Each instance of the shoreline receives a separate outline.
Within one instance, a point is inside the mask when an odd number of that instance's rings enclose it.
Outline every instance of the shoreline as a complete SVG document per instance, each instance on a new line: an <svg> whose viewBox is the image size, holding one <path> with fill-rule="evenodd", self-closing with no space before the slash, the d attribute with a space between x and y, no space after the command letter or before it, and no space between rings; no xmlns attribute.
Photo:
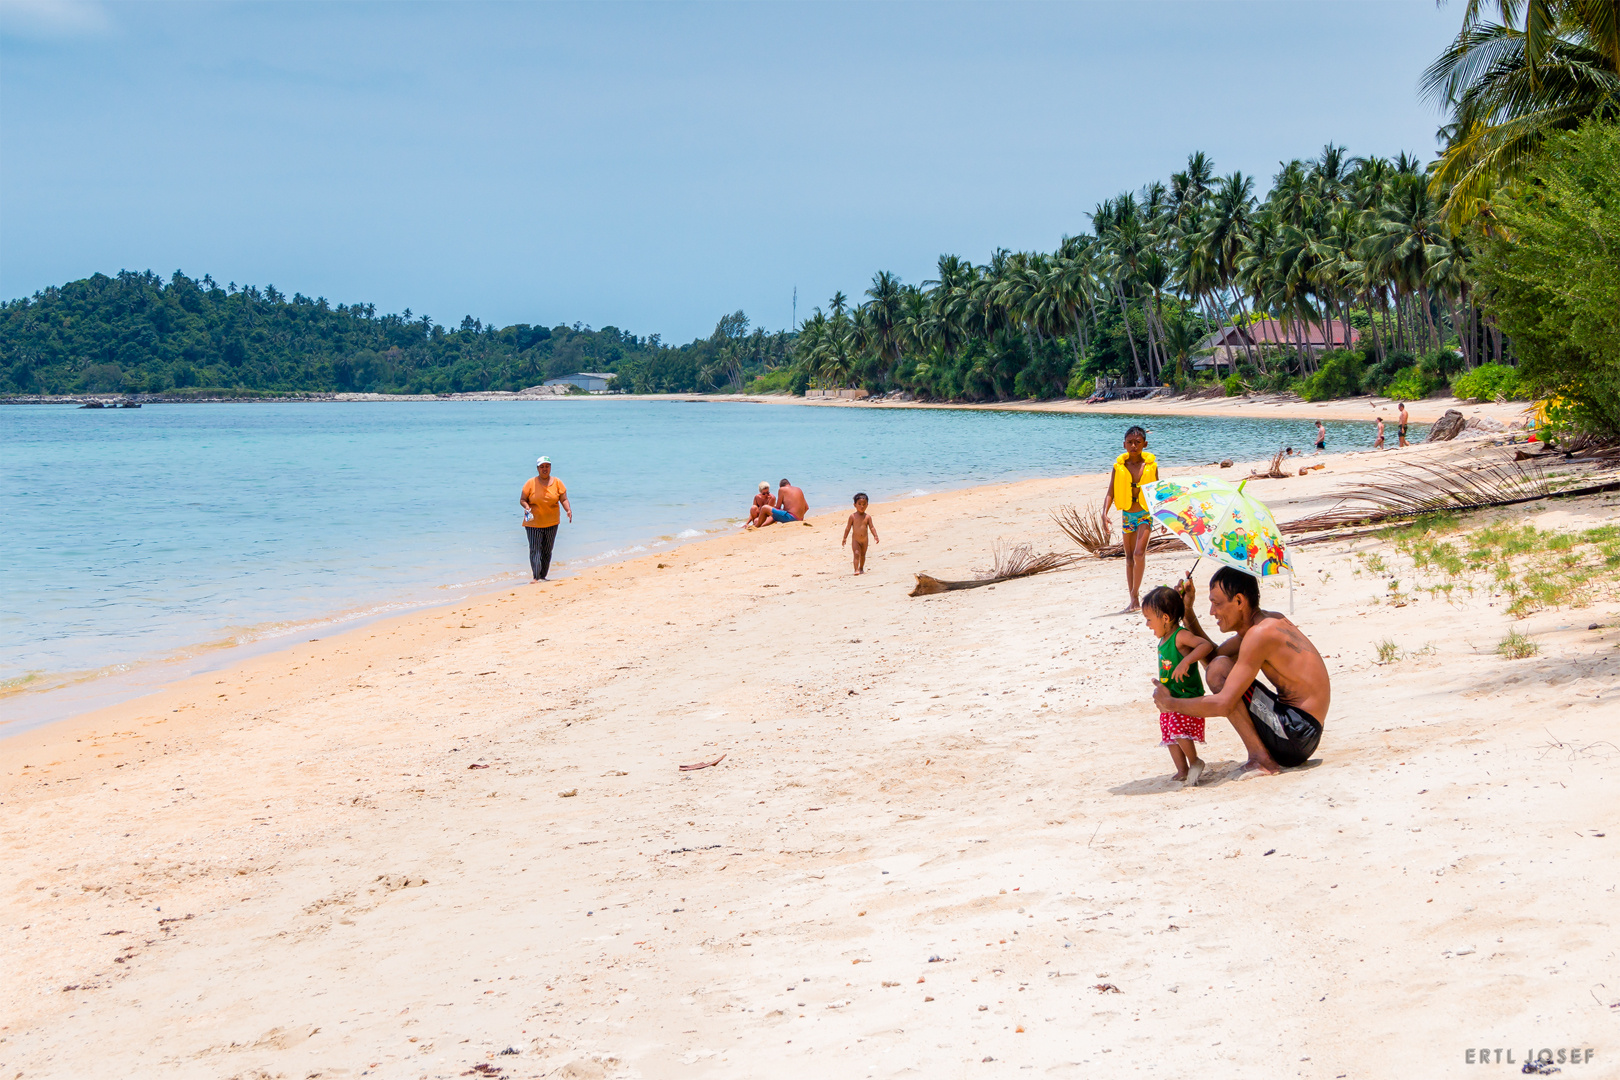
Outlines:
<svg viewBox="0 0 1620 1080"><path fill-rule="evenodd" d="M309 632L324 636L363 627L401 612L428 610L499 591L520 581L525 570L514 565L507 573L468 571L473 579L435 585L433 589L462 594L458 597L417 593L380 596L358 607L245 627L223 627L215 634L153 654L92 668L24 672L0 697L9 717L0 727L0 739L126 701L139 699L192 676L225 670L252 657L282 650ZM736 530L719 526L700 536L633 538L613 543L606 551L565 561L560 568L566 574L637 557L637 548L656 553L727 536ZM666 395L652 398L618 395L606 400L747 401L757 404L821 404L793 398L693 398L688 395ZM932 487L934 492L968 490L976 486L969 481L962 487ZM1268 413L1257 416L1239 415L1236 419L1277 419Z"/></svg>
<svg viewBox="0 0 1620 1080"><path fill-rule="evenodd" d="M1102 560L970 592L909 599L912 572L964 577L1000 542L1062 550L1049 510L1095 497L1095 476L991 484L874 505L883 540L857 579L836 539L842 511L604 566L543 586L521 586L383 620L183 681L145 698L36 729L0 743L0 802L7 806L4 947L22 977L6 983L0 1063L40 1078L98 1073L458 1076L485 1062L506 1076L822 1075L881 1062L925 1074L1107 1071L1128 1057L1179 1071L1306 1073L1463 1075L1461 1049L1496 1031L1545 1045L1602 1045L1609 909L1591 869L1614 833L1613 758L1566 751L1620 738L1620 719L1599 705L1620 675L1620 601L1511 620L1488 590L1441 599L1401 564L1410 594L1397 611L1370 556L1398 559L1377 537L1296 549L1298 621L1328 660L1335 695L1319 757L1282 777L1233 780L1243 751L1225 721L1210 721L1203 786L1177 787L1145 701L1154 651L1139 618L1119 616L1121 561ZM1267 482L1265 497L1282 521L1322 509L1332 491L1398 459L1341 452L1312 475ZM1620 499L1604 496L1529 505L1479 517L1565 530L1612 519ZM1541 656L1503 659L1494 642L1513 627L1536 640ZM1179 575L1193 560L1182 551L1149 557L1149 583ZM1256 1043L1248 1019L1263 1009L1290 1038ZM1470 447L1445 443L1400 456L1445 461Z"/></svg>
<svg viewBox="0 0 1620 1080"><path fill-rule="evenodd" d="M75 405L94 400L104 403L137 400L152 404L282 404L472 402L671 401L698 403L741 403L865 409L917 409L1143 416L1221 416L1234 418L1356 420L1371 422L1381 413L1390 427L1394 425L1398 401L1372 396L1337 399L1312 404L1289 394L1247 395L1235 398L1178 396L1087 405L1074 399L965 403L835 400L812 400L790 395L709 394L692 393L646 394L526 395L510 392L472 392L444 395L335 394L311 392L303 395L259 398L217 398L173 400L126 395L43 396L0 398L0 405ZM1469 416L1489 417L1510 426L1522 424L1531 402L1478 402L1448 397L1406 402L1413 423L1432 423L1450 408Z"/></svg>

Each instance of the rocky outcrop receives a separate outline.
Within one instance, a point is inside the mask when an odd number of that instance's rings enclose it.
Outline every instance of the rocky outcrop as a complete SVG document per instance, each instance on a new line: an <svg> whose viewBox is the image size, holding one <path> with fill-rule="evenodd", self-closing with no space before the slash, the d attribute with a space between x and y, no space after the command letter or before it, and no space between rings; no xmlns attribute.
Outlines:
<svg viewBox="0 0 1620 1080"><path fill-rule="evenodd" d="M1466 419L1461 412L1455 409L1449 409L1432 425L1427 438L1427 442L1449 441L1457 437L1467 425Z"/></svg>

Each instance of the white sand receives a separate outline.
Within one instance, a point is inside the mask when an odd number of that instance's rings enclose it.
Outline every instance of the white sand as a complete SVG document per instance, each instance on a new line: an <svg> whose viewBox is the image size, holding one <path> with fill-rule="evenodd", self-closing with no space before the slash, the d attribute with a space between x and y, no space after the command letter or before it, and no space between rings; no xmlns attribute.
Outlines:
<svg viewBox="0 0 1620 1080"><path fill-rule="evenodd" d="M1123 603L1119 561L942 597L908 599L912 571L966 577L998 538L1058 547L1049 508L1098 496L1099 478L1018 483L879 506L869 575L854 579L837 541L844 511L363 628L182 683L154 696L0 742L5 852L0 1077L460 1077L518 1077L999 1076L1430 1077L1486 1075L1464 1061L1467 1048L1596 1047L1596 1059L1565 1076L1617 1075L1620 972L1613 924L1620 872L1620 638L1613 601L1510 621L1499 597L1378 604L1388 586L1338 545L1298 548L1297 620L1328 658L1335 700L1317 761L1277 778L1229 779L1242 750L1226 721L1210 720L1209 774L1195 791L1174 785L1149 699L1154 644L1138 618L1108 615ZM1266 495L1287 519L1369 459L1338 458L1311 478L1267 482ZM1566 529L1616 518L1602 497L1514 514ZM1510 662L1494 646L1514 624L1536 637L1541 655ZM1152 559L1149 585L1189 565L1181 554ZM1379 667L1374 649L1386 637L1414 656ZM721 765L690 774L676 766L724 754Z"/></svg>

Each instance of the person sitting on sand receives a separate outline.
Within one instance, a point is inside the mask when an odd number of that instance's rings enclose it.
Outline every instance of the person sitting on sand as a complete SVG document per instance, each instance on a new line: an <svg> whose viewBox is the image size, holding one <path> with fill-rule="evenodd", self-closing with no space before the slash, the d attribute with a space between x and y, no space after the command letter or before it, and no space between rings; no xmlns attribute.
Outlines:
<svg viewBox="0 0 1620 1080"><path fill-rule="evenodd" d="M791 485L787 478L783 478L779 483L776 497L777 505L771 512L774 522L783 523L794 521L803 521L808 512L808 504L802 489Z"/></svg>
<svg viewBox="0 0 1620 1080"><path fill-rule="evenodd" d="M1116 458L1104 496L1103 509L1105 513L1111 505L1121 510L1123 517L1122 527L1126 577L1130 600L1127 612L1135 612L1140 608L1139 593L1145 567L1145 556L1151 531L1151 517L1141 500L1141 487L1158 480L1155 455L1146 451L1147 433L1142 427L1134 425L1127 429L1123 443L1125 452Z"/></svg>
<svg viewBox="0 0 1620 1080"><path fill-rule="evenodd" d="M1210 579L1210 612L1223 632L1232 633L1206 662L1209 695L1190 698L1175 697L1164 684L1154 683L1153 701L1163 711L1176 711L1191 717L1227 716L1249 754L1240 772L1276 773L1284 766L1302 765L1317 748L1332 696L1329 676L1319 651L1285 615L1260 609L1258 579L1242 570L1223 566ZM1193 610L1195 588L1190 580L1181 585L1187 627L1199 636L1205 636ZM1262 671L1276 689L1256 680Z"/></svg>
<svg viewBox="0 0 1620 1080"><path fill-rule="evenodd" d="M1378 415L1376 419L1376 430L1375 441L1373 447L1375 449L1383 449L1385 444L1385 424L1382 416Z"/></svg>
<svg viewBox="0 0 1620 1080"><path fill-rule="evenodd" d="M854 511L848 518L843 541L849 541L853 532L852 548L854 575L864 574L864 565L867 548L867 535L869 531L872 543L880 542L873 518L867 513L868 497L865 493L857 493L854 497Z"/></svg>
<svg viewBox="0 0 1620 1080"><path fill-rule="evenodd" d="M776 500L770 493L768 482L761 481L758 486L758 492L754 498L748 521L745 528L758 526L763 523L768 523L770 516L769 511L777 506Z"/></svg>
<svg viewBox="0 0 1620 1080"><path fill-rule="evenodd" d="M1158 678L1174 699L1204 697L1204 686L1199 674L1198 663L1214 653L1213 643L1182 626L1185 609L1181 595L1173 589L1161 586L1150 591L1142 601L1142 614L1147 625L1158 640ZM1161 745L1168 747L1176 770L1174 779L1195 787L1206 766L1196 751L1195 742L1204 742L1205 720L1172 710L1160 712Z"/></svg>

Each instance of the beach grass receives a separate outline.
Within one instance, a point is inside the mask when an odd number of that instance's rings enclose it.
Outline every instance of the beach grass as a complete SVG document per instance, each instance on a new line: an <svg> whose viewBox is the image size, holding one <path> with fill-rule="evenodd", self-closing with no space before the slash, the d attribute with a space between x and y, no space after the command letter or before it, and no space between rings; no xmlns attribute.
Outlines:
<svg viewBox="0 0 1620 1080"><path fill-rule="evenodd" d="M1509 659L1521 659L1535 656L1539 651L1539 645L1528 637L1517 630L1510 630L1509 634L1497 645L1497 653Z"/></svg>
<svg viewBox="0 0 1620 1080"><path fill-rule="evenodd" d="M1558 532L1510 522L1494 522L1469 531L1457 515L1436 515L1380 531L1380 538L1391 542L1396 552L1410 560L1415 575L1426 579L1419 587L1432 597L1450 599L1458 586L1470 594L1482 587L1508 599L1507 612L1520 619L1540 610L1586 606L1620 586L1620 527L1607 525L1576 532ZM1362 555L1364 569L1393 577L1397 568L1377 552ZM1390 589L1398 593L1398 580Z"/></svg>

